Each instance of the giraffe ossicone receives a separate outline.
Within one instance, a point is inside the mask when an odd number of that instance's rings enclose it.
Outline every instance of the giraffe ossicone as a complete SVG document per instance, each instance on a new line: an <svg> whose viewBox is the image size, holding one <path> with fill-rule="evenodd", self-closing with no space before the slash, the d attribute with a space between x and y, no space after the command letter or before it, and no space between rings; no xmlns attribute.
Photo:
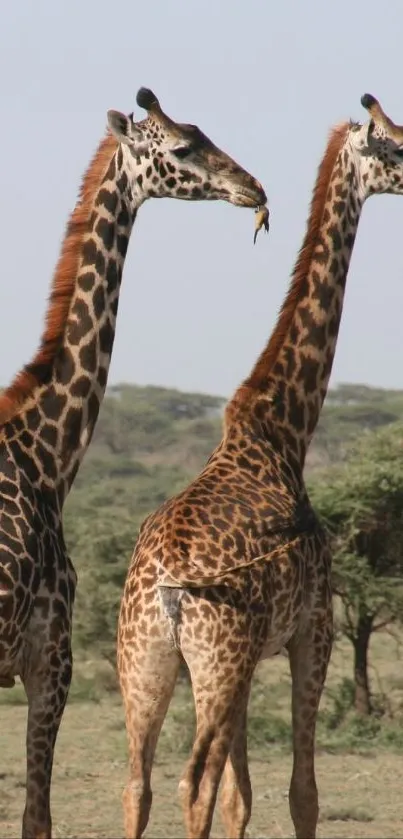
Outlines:
<svg viewBox="0 0 403 839"><path fill-rule="evenodd" d="M69 220L54 275L40 345L32 360L19 372L0 398L0 687L12 686L16 675L22 678L28 701L26 804L23 819L23 838L51 837L50 788L54 747L67 696L72 672L71 631L76 575L64 542L62 515L64 503L92 436L106 387L113 346L122 274L131 231L138 210L148 198L177 198L191 201L222 199L239 206L254 207L267 200L262 185L194 126L177 124L156 106L157 98L143 90L138 93L138 101L150 109L145 119L139 122L117 112L109 112L111 131L103 138L83 178L77 204Z"/></svg>
<svg viewBox="0 0 403 839"><path fill-rule="evenodd" d="M195 481L146 519L141 528L123 592L118 629L118 670L125 709L130 755L130 778L123 795L126 839L141 838L147 826L152 801L151 772L156 745L182 659L189 668L196 711L196 731L191 755L179 785L188 839L209 837L219 784L222 778L221 814L228 839L242 839L251 814L252 794L247 757L247 706L253 673L258 661L287 647L292 679L293 766L289 797L291 814L297 839L315 839L318 816L318 799L314 767L315 725L333 639L331 560L327 540L310 504L302 475L306 452L317 424L330 376L340 323L347 275L363 203L369 196L382 193L403 194L403 130L387 117L373 96L362 99L371 117L365 124L345 123L332 129L318 172L304 238L275 328L254 367L226 406L222 440Z"/></svg>

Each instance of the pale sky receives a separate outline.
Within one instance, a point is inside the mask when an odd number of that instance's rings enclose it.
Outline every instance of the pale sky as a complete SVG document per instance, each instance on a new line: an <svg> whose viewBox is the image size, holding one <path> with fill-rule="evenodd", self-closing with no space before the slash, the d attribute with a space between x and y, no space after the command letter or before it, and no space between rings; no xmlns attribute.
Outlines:
<svg viewBox="0 0 403 839"><path fill-rule="evenodd" d="M0 38L0 97L2 112L0 225L2 248L0 385L5 385L20 366L30 359L39 339L49 286L68 215L74 204L83 171L105 129L107 109L114 108L144 116L135 104L136 92L141 85L153 88L166 112L178 121L193 122L264 183L271 209L271 231L253 246L254 213L221 202L200 204L168 200L147 202L138 215L126 262L109 384L125 381L230 395L249 371L272 330L304 232L315 175L331 125L345 119L366 120L359 98L365 91L374 94L394 121L403 124L403 103L401 73L403 6L401 0L380 4L370 0L202 0L157 0L141 3L130 0L21 0L2 4ZM387 387L403 387L403 197L373 197L365 205L351 265L332 382L358 382Z"/></svg>

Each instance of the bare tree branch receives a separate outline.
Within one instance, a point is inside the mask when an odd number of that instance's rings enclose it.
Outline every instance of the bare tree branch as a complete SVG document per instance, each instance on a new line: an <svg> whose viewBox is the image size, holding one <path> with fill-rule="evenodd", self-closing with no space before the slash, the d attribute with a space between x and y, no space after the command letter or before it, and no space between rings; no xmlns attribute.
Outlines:
<svg viewBox="0 0 403 839"><path fill-rule="evenodd" d="M391 615L390 618L389 618L384 621L377 624L373 624L372 628L374 632L380 631L380 630L385 628L386 627L393 621L393 617Z"/></svg>

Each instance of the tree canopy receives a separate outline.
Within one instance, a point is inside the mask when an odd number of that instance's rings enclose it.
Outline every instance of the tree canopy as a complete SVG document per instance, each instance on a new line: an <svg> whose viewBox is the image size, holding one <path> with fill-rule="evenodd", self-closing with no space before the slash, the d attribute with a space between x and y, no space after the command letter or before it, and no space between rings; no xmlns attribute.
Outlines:
<svg viewBox="0 0 403 839"><path fill-rule="evenodd" d="M354 649L355 706L357 711L366 714L372 710L368 671L368 654L371 634L380 629L384 629L403 617L403 424L399 422L357 439L346 462L325 471L310 482L310 493L312 502L327 528L333 547L333 591L340 599L342 605L339 629L351 642Z"/></svg>

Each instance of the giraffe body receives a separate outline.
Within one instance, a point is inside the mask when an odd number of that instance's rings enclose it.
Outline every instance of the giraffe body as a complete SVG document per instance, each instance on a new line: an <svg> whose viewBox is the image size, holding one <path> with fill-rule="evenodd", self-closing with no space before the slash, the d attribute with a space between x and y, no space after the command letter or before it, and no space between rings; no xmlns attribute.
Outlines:
<svg viewBox="0 0 403 839"><path fill-rule="evenodd" d="M318 174L306 233L276 328L251 373L226 407L223 438L200 475L182 492L164 503L141 527L123 593L118 632L118 668L125 707L130 756L130 779L123 795L127 839L143 836L152 802L150 775L157 740L173 691L181 657L189 667L196 710L196 732L191 756L179 785L188 839L209 836L218 787L223 777L221 811L227 837L242 839L250 816L252 796L247 759L247 706L251 681L257 661L287 647L292 679L293 768L290 789L290 809L297 839L312 839L316 834L318 799L314 768L314 742L316 718L332 644L333 629L329 547L305 491L303 469L306 451L318 419L330 376L340 322L346 278L362 206L368 195L385 192L403 194L403 131L388 119L372 96L361 100L372 116L365 125L343 124L332 131Z"/></svg>
<svg viewBox="0 0 403 839"><path fill-rule="evenodd" d="M15 676L21 676L28 698L27 771L26 804L23 821L23 838L51 837L50 786L54 747L72 675L71 628L76 575L63 540L62 507L92 435L105 389L114 339L120 284L129 238L138 209L147 198L166 197L194 200L212 200L221 198L239 206L256 207L267 200L262 185L219 149L196 127L176 123L163 113L152 91L141 88L136 102L148 111L147 118L138 123L115 110L108 113L110 132L101 142L83 180L80 197L70 219L53 282L43 336L36 355L0 397L0 686L12 686Z"/></svg>

